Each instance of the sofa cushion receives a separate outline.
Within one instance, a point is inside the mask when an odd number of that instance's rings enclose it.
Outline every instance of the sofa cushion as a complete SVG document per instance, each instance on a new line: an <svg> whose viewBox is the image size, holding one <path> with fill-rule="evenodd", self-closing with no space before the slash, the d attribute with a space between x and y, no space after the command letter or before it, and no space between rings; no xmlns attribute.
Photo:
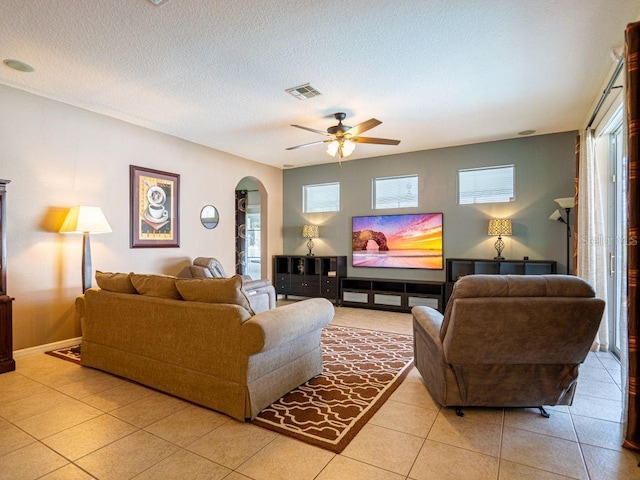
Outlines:
<svg viewBox="0 0 640 480"><path fill-rule="evenodd" d="M241 275L234 275L233 277L227 278L202 278L186 279L178 278L176 281L176 286L179 292L185 300L208 303L223 303L240 305L249 311L251 315L255 315L245 291L242 287L243 283Z"/></svg>
<svg viewBox="0 0 640 480"><path fill-rule="evenodd" d="M137 292L143 295L174 299L182 299L179 292L176 287L176 277L163 275L143 274L137 274L133 273L131 276L131 281Z"/></svg>
<svg viewBox="0 0 640 480"><path fill-rule="evenodd" d="M96 276L95 274L96 281L99 287L104 290L113 292L122 293L136 294L138 293L131 281L131 273L117 273L96 271Z"/></svg>

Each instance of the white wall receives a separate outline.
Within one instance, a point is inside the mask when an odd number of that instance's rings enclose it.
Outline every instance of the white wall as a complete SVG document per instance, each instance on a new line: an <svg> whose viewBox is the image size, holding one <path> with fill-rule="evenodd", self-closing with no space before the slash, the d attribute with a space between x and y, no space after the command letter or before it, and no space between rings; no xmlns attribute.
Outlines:
<svg viewBox="0 0 640 480"><path fill-rule="evenodd" d="M114 233L91 236L93 270L175 274L196 256L214 256L221 260L228 273L235 270L234 230L235 224L234 196L235 185L248 174L262 182L268 192L268 256L266 260L270 273L271 255L282 251L282 172L277 169L123 122L4 86L0 86L0 178L9 179L7 205L8 294L14 298L13 345L15 350L80 336L80 325L74 314L74 299L81 291L81 235L64 235L57 233L69 207L82 204L102 207ZM180 248L130 248L129 189L129 168L131 164L180 174ZM220 215L220 224L212 231L200 225L199 212L206 203L216 206Z"/></svg>

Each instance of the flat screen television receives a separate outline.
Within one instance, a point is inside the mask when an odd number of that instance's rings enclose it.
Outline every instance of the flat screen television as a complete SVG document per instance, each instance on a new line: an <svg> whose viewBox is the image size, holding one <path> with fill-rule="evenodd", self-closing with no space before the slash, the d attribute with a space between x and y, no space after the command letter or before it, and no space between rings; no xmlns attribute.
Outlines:
<svg viewBox="0 0 640 480"><path fill-rule="evenodd" d="M352 265L356 267L401 268L426 269L444 269L443 252L443 213L423 213L421 214L408 214L365 216L353 216L352 221Z"/></svg>

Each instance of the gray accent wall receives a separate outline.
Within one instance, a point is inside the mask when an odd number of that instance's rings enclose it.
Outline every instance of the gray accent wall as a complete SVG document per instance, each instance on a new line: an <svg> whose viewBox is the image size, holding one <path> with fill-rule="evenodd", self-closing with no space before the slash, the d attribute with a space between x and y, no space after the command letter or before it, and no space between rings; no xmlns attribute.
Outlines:
<svg viewBox="0 0 640 480"><path fill-rule="evenodd" d="M566 273L566 226L560 222L547 220L558 206L553 198L574 196L575 140L578 133L574 131L378 157L328 164L283 170L283 254L307 254L306 240L301 237L302 225L319 224L320 238L314 240L316 255L346 255L348 259L348 276L415 280L419 279L441 281L445 278L444 270L423 270L351 267L351 217L366 215L440 212L444 214L444 258L492 258L497 254L494 245L496 238L487 235L489 218L511 218L513 225L513 236L503 237L506 247L502 254L506 259L557 260L559 273ZM516 185L514 202L458 206L456 196L457 171L461 169L515 164ZM372 178L419 174L419 208L411 208L376 210L372 209ZM340 181L341 191L341 207L339 212L302 214L302 191L303 185ZM317 155L327 155L319 147ZM360 149L376 147L359 145Z"/></svg>

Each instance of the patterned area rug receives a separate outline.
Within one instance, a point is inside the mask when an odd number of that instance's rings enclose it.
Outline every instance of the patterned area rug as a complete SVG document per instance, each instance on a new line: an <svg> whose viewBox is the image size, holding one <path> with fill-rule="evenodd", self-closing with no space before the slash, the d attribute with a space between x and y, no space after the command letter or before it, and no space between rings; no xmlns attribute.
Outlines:
<svg viewBox="0 0 640 480"><path fill-rule="evenodd" d="M339 454L401 383L413 364L413 336L368 330L334 326L330 325L324 329L322 338L323 356L323 373L290 392L259 414L254 424L329 450Z"/></svg>
<svg viewBox="0 0 640 480"><path fill-rule="evenodd" d="M290 392L260 413L253 423L260 426L337 453L341 452L400 384L413 365L413 337L408 335L329 325L323 331L322 337L323 359L323 373ZM80 365L80 349L78 345L45 353Z"/></svg>
<svg viewBox="0 0 640 480"><path fill-rule="evenodd" d="M59 358L70 361L79 365L80 365L81 356L80 355L80 345L75 345L70 347L44 352L47 354Z"/></svg>

